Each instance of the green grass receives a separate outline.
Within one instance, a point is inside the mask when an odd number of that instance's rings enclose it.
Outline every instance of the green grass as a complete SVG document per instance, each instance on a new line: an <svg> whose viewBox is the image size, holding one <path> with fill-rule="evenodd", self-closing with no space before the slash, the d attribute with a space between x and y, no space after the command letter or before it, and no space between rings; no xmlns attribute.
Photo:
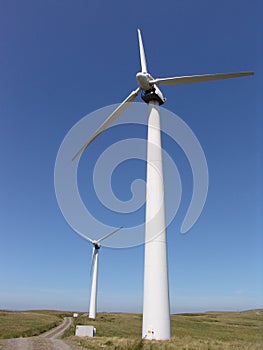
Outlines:
<svg viewBox="0 0 263 350"><path fill-rule="evenodd" d="M155 350L159 349L163 350L176 349L194 350L223 349L230 350L234 349L255 350L263 350L263 310L236 313L232 312L215 312L199 314L192 314L172 315L171 319L172 337L171 341L141 341L141 330L142 316L135 314L125 314L99 313L95 321L90 320L86 317L80 317L74 321L74 326L64 335L69 339L74 341L89 349L130 350L142 349L149 350ZM95 338L82 338L74 337L74 332L76 324L89 325L94 325L97 330L97 334Z"/></svg>
<svg viewBox="0 0 263 350"><path fill-rule="evenodd" d="M70 342L80 343L84 348L96 350L100 349L113 350L171 350L175 349L184 350L263 350L263 310L253 310L239 313L229 312L213 312L200 314L190 314L172 315L171 319L172 337L171 341L141 341L141 334L142 316L137 314L107 313L99 313L95 321L90 320L87 316L81 316L74 320L74 325L69 329L63 337ZM37 311L30 311L16 312L0 311L0 338L8 338L37 335L59 324L64 316L72 316L72 313L60 311L39 310ZM79 338L74 336L75 328L76 324L89 325L94 325L97 329L97 334L95 338Z"/></svg>
<svg viewBox="0 0 263 350"><path fill-rule="evenodd" d="M62 312L58 311L52 311L45 310L41 311L28 311L18 312L4 311L0 311L0 338L3 339L21 337L25 337L37 335L46 331L60 324L64 316L69 315L69 313Z"/></svg>

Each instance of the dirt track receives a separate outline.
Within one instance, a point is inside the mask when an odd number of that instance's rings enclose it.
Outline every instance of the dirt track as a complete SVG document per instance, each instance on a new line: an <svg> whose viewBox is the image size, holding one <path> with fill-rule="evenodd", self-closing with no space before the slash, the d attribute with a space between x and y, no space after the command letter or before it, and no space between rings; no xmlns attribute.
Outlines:
<svg viewBox="0 0 263 350"><path fill-rule="evenodd" d="M79 350L82 348L67 344L63 341L56 338L61 337L64 332L70 327L72 323L72 318L66 317L61 325L37 337L23 338L19 338L3 340L0 341L0 349L3 350Z"/></svg>
<svg viewBox="0 0 263 350"><path fill-rule="evenodd" d="M70 317L65 317L63 323L57 327L52 329L47 332L39 336L43 338L56 339L62 336L65 331L72 325L72 318Z"/></svg>

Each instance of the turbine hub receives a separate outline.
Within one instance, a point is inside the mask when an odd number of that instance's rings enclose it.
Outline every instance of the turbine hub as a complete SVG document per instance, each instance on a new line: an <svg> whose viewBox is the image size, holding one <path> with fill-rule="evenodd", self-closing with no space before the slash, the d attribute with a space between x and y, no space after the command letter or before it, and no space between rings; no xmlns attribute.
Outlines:
<svg viewBox="0 0 263 350"><path fill-rule="evenodd" d="M151 84L150 86L149 81L153 79L151 75L149 73L139 72L136 74L136 78L141 89L145 91L150 89L151 88Z"/></svg>

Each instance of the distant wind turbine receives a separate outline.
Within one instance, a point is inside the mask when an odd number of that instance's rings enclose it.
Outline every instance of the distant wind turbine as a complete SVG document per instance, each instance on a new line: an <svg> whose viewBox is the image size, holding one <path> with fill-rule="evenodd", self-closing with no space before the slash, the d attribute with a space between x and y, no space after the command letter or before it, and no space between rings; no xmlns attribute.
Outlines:
<svg viewBox="0 0 263 350"><path fill-rule="evenodd" d="M165 217L163 176L159 105L163 104L166 100L157 85L175 85L209 81L223 79L240 77L253 75L253 72L244 72L200 75L163 78L154 78L148 73L146 59L140 30L138 29L139 46L141 66L141 71L136 74L136 78L139 85L137 89L131 92L127 98L118 106L102 124L93 135L80 149L74 156L72 160L79 156L88 146L94 140L125 111L138 95L139 91L143 91L142 98L149 106L148 133L147 158L147 180L145 236L144 275L143 327L142 328L142 338L147 339L154 339L161 340L170 339L170 315L167 260L166 226Z"/></svg>
<svg viewBox="0 0 263 350"><path fill-rule="evenodd" d="M93 244L92 257L91 267L92 277L92 281L90 298L89 317L89 318L94 319L96 318L97 306L97 292L98 272L98 264L99 250L101 246L101 242L120 230L123 228L121 227L109 233L98 240L92 240L87 237L85 238L88 240Z"/></svg>

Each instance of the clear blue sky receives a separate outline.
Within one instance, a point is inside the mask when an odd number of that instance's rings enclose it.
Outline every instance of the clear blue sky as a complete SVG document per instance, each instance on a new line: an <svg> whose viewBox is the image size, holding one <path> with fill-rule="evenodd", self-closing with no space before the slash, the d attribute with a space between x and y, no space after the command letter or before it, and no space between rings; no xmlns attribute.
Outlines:
<svg viewBox="0 0 263 350"><path fill-rule="evenodd" d="M15 309L42 308L77 310L88 310L90 287L89 269L91 256L91 245L72 230L65 221L58 207L54 191L53 174L57 151L66 133L83 116L101 107L120 102L136 86L135 73L140 69L136 28L142 29L150 73L157 77L253 70L256 76L240 79L162 88L168 100L165 107L177 114L191 127L203 147L209 167L210 185L207 201L201 217L187 235L180 234L179 229L191 192L191 178L188 174L182 205L177 217L168 228L170 299L172 312L215 310L236 310L263 307L262 172L262 142L263 82L262 78L263 34L262 24L263 4L260 0L207 1L119 1L58 1L10 0L0 2L0 53L1 181L0 308ZM127 249L102 248L100 257L98 305L99 311L121 311L142 312L143 274L143 246ZM130 193L129 183L119 180L113 186L121 198ZM125 170L127 175L134 168L134 177L145 178L145 165L137 164ZM182 173L189 171L177 148L177 166ZM107 218L114 225L122 224L115 214ZM172 155L174 146L167 141L166 147ZM94 211L99 217L103 209L96 205ZM134 219L130 215L123 224Z"/></svg>

